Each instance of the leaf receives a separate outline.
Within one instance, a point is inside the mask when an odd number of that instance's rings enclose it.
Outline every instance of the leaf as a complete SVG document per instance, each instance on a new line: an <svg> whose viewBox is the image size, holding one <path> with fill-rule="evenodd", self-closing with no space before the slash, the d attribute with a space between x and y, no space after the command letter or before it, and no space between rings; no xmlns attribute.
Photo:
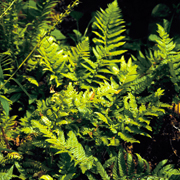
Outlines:
<svg viewBox="0 0 180 180"><path fill-rule="evenodd" d="M158 173L163 166L168 162L168 159L165 159L160 162L158 164L155 168L152 173L152 175L158 175Z"/></svg>
<svg viewBox="0 0 180 180"><path fill-rule="evenodd" d="M13 172L14 164L7 172L3 177L4 180L11 180L11 179L13 175Z"/></svg>
<svg viewBox="0 0 180 180"><path fill-rule="evenodd" d="M143 160L146 166L145 173L146 174L148 174L146 175L150 174L150 170L151 171L149 163L144 159Z"/></svg>
<svg viewBox="0 0 180 180"><path fill-rule="evenodd" d="M4 109L6 114L6 119L9 115L9 111L10 107L9 104L10 100L5 97L6 96L0 95L0 100L2 104L3 108Z"/></svg>
<svg viewBox="0 0 180 180"><path fill-rule="evenodd" d="M51 121L45 116L41 116L41 120L48 126L50 127L51 125Z"/></svg>
<svg viewBox="0 0 180 180"><path fill-rule="evenodd" d="M70 73L70 72L66 74L64 73L60 73L67 78L71 79L73 81L77 81L77 78L74 73Z"/></svg>
<svg viewBox="0 0 180 180"><path fill-rule="evenodd" d="M55 30L51 32L52 37L53 36L58 40L62 40L66 39L66 36L63 35L60 30L56 29Z"/></svg>
<svg viewBox="0 0 180 180"><path fill-rule="evenodd" d="M152 34L147 38L151 41L156 42L156 40L161 40L160 37L154 34Z"/></svg>
<svg viewBox="0 0 180 180"><path fill-rule="evenodd" d="M26 174L25 169L19 164L20 163L16 161L15 164L16 167L20 173L19 179L20 178L25 180L26 179L25 174Z"/></svg>
<svg viewBox="0 0 180 180"><path fill-rule="evenodd" d="M131 135L120 132L117 134L121 137L120 138L127 142L134 143L139 143L141 142L133 138L132 137Z"/></svg>
<svg viewBox="0 0 180 180"><path fill-rule="evenodd" d="M44 175L40 177L40 180L53 180L53 178L49 175Z"/></svg>
<svg viewBox="0 0 180 180"><path fill-rule="evenodd" d="M124 156L124 150L121 146L118 153L118 169L120 177L123 177L127 175L127 170L125 161Z"/></svg>
<svg viewBox="0 0 180 180"><path fill-rule="evenodd" d="M141 174L144 170L144 163L143 159L140 155L136 153L136 155L138 159L137 172L137 174Z"/></svg>
<svg viewBox="0 0 180 180"><path fill-rule="evenodd" d="M30 103L28 104L31 104L35 101L37 100L37 95L31 95L31 100L30 98L28 102Z"/></svg>
<svg viewBox="0 0 180 180"><path fill-rule="evenodd" d="M4 77L2 67L0 63L0 84L1 86L4 82Z"/></svg>
<svg viewBox="0 0 180 180"><path fill-rule="evenodd" d="M64 120L62 120L56 124L61 125L68 124L68 121Z"/></svg>
<svg viewBox="0 0 180 180"><path fill-rule="evenodd" d="M153 9L151 14L152 16L157 18L162 17L167 17L169 15L170 11L170 9L167 5L163 4L157 4Z"/></svg>
<svg viewBox="0 0 180 180"><path fill-rule="evenodd" d="M31 76L27 76L29 77L25 77L29 82L37 86L39 86L39 85L35 78Z"/></svg>
<svg viewBox="0 0 180 180"><path fill-rule="evenodd" d="M20 87L25 93L29 98L30 99L31 99L30 95L27 91L21 84L17 79L12 78Z"/></svg>
<svg viewBox="0 0 180 180"><path fill-rule="evenodd" d="M95 77L102 79L108 80L108 78L104 77L106 76L96 74Z"/></svg>
<svg viewBox="0 0 180 180"><path fill-rule="evenodd" d="M105 116L98 112L95 112L95 114L97 114L102 121L109 125L108 120Z"/></svg>
<svg viewBox="0 0 180 180"><path fill-rule="evenodd" d="M128 176L131 176L133 173L134 175L135 165L133 161L132 155L128 153L127 154L127 164L128 172Z"/></svg>
<svg viewBox="0 0 180 180"><path fill-rule="evenodd" d="M16 151L4 148L0 148L0 151L5 151L14 152L18 153Z"/></svg>
<svg viewBox="0 0 180 180"><path fill-rule="evenodd" d="M17 93L13 94L10 98L10 99L13 103L19 101L17 100L21 97L22 93Z"/></svg>
<svg viewBox="0 0 180 180"><path fill-rule="evenodd" d="M97 163L96 161L97 170L98 172L101 176L103 180L110 180L110 178L102 165L99 161Z"/></svg>
<svg viewBox="0 0 180 180"><path fill-rule="evenodd" d="M73 31L75 34L78 42L79 42L82 36L82 35L79 31L74 29ZM75 41L76 43L76 38Z"/></svg>
<svg viewBox="0 0 180 180"><path fill-rule="evenodd" d="M93 74L94 72L94 70L82 63L80 64L87 69Z"/></svg>

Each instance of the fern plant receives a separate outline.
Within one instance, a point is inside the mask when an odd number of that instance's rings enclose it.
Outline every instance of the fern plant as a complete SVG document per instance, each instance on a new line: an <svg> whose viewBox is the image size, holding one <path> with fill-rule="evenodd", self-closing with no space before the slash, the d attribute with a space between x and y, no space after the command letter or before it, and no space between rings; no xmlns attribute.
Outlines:
<svg viewBox="0 0 180 180"><path fill-rule="evenodd" d="M106 10L97 13L96 20L93 25L97 30L92 31L98 36L94 40L96 47L92 49L94 56L91 56L88 37L84 37L80 43L75 47L71 47L71 50L60 50L58 45L54 40L51 36L44 39L39 48L40 56L40 64L43 65L45 71L51 72L50 80L56 80L53 82L58 87L65 80L72 81L79 90L88 88L91 95L90 99L94 103L92 107L96 113L96 117L106 124L100 123L93 123L97 132L89 132L91 134L95 134L101 138L96 140L96 142L112 145L119 145L119 138L129 142L140 142L131 137L135 134L149 135L148 133L142 132L141 127L151 130L150 123L148 116L157 116L160 114L166 112L160 107L167 107L168 105L164 104L159 101L160 97L163 93L163 90L159 89L153 93L144 98L134 96L137 89L144 90L141 86L142 82L138 80L139 74L137 71L137 66L135 66L130 58L126 64L124 57L120 58L118 57L126 51L117 49L125 43L121 41L125 38L121 34L124 30L124 26L121 25L125 22L121 18L120 10L117 1L112 2ZM100 136L99 127L109 129L110 131L108 135ZM81 114L80 107L76 112ZM105 77L104 74L110 74ZM91 87L94 91L90 91ZM57 56L58 53L61 56Z"/></svg>
<svg viewBox="0 0 180 180"><path fill-rule="evenodd" d="M75 46L66 46L62 44L59 45L55 38L50 34L56 23L48 30L47 25L47 16L56 1L39 1L36 3L33 1L26 2L23 11L31 18L29 24L18 24L21 35L22 42L15 46L18 52L15 56L20 58L20 62L16 61L18 69L9 77L12 78L15 74L19 81L24 83L24 87L34 95L34 100L30 99L28 104L34 103L32 110L27 109L25 116L19 120L20 124L14 131L12 128L13 117L9 118L3 114L1 125L3 129L1 138L2 150L10 153L1 153L1 163L5 170L14 164L20 173L22 178L61 179L74 179L83 174L90 179L95 179L100 176L103 179L133 179L142 178L146 179L163 177L168 178L174 178L179 177L179 171L175 170L172 165L165 165L166 161L161 162L152 173L146 160L137 155L136 164L131 155L120 149L118 155L117 152L123 142L137 143L141 143L136 137L137 134L150 137L151 128L150 123L153 118L157 118L165 112L165 108L170 106L160 101L164 91L155 81L155 86L152 85L156 79L160 80L163 76L161 70L170 67L169 75L176 79L177 71L175 75L173 74L171 60L176 57L176 53L172 52L173 45L166 34L159 25L159 31L161 40L157 41L160 50L150 55L149 61L141 63L132 61L132 59L125 60L123 53L127 51L120 47L126 42L122 41L125 37L121 34L125 31L124 24L117 1L115 0L104 10L97 12L93 26L93 32L96 36L93 40L93 47L91 47L91 39L85 36L80 38L80 42ZM39 98L40 84L39 82L42 76L46 76L47 85L52 94L47 97ZM65 15L69 14L71 8L76 5L78 1L74 1L65 13ZM16 74L20 67L24 65L26 61L25 71ZM29 14L28 10L33 10L28 3L32 3L34 8L34 14ZM10 98L15 102L18 98L16 93ZM18 92L9 86L8 93ZM18 152L11 152L10 148L15 146ZM27 56L24 60L24 53L27 47ZM32 33L28 34L28 28L32 28ZM62 20L63 15L60 15L58 22ZM109 166L111 174L106 173ZM144 58L142 52L140 61ZM111 157L108 161L105 155ZM0 72L0 79L4 74ZM6 103L2 103L3 106L7 105L7 98ZM35 86L27 85L29 82ZM40 73L34 74L40 69ZM15 145L9 142L14 141ZM169 174L164 172L169 170ZM28 79L28 83L24 81Z"/></svg>
<svg viewBox="0 0 180 180"><path fill-rule="evenodd" d="M95 24L103 32L104 41L96 40L94 41L104 45L97 44L94 50L96 61L90 59L88 37L79 43L76 48L71 48L73 53L70 51L60 50L57 44L53 42L53 37L45 37L42 42L39 48L41 65L47 70L51 72L51 80L55 79L56 84L59 86L63 83L63 76L70 81L74 81L66 85L63 90L57 92L50 98L45 101L38 101L37 110L30 116L21 119L21 128L19 133L24 133L28 135L33 134L40 137L45 128L49 126L51 130L46 133L52 135L51 131L57 131L59 128L65 132L74 131L77 138L83 138L86 144L90 142L97 146L118 146L124 141L134 143L140 142L133 136L137 134L150 136L148 132L152 130L150 126L150 121L153 116L156 117L165 112L163 108L169 106L160 102L160 98L163 94L163 90L159 89L153 93L146 97L136 97L131 88L138 88L139 83L138 80L139 75L137 71L137 65L134 65L130 58L127 63L123 56L117 60L113 57L119 56L124 51L120 50L116 50L116 43L119 42L121 46L123 37L118 37L122 32L122 27L118 27L122 22L119 15L114 18L110 18L112 13L114 17L118 12L118 5L116 0L109 5L106 11L102 11L98 16L103 21L97 20ZM94 69L89 69L88 64L95 68L97 73L99 69L98 61L103 64L101 67L106 68L102 72L111 72L112 77L106 78L101 78L101 83L94 84L96 81L93 74L88 72ZM106 29L102 22L108 22L108 18L113 20L109 23L110 30ZM87 68L86 79L82 76L83 68ZM34 120L43 122L38 124L41 128L37 132L37 121L35 124ZM100 39L100 34L95 31L95 33ZM96 154L92 148L94 156ZM84 91L85 87L89 90ZM103 31L101 25L105 28ZM80 81L84 78L85 81ZM88 78L92 75L92 78ZM110 52L112 56L110 57Z"/></svg>
<svg viewBox="0 0 180 180"><path fill-rule="evenodd" d="M179 91L179 82L178 78L179 74L179 52L174 51L176 45L173 43L173 39L168 37L170 36L169 35L161 25L157 24L158 29L157 31L159 35L160 36L152 35L151 34L150 39L156 42L156 47L158 48L151 50L148 51L150 52L146 52L146 56L144 55L143 55L140 51L138 61L135 57L134 59L136 60L136 64L138 64L139 69L139 73L143 76L142 79L142 83L140 84L146 84L145 79L149 77L149 83L148 87L149 91L153 91L154 90L151 86L151 84L154 84L154 87L158 87L159 83L159 87L163 87L163 83L165 84L169 83L173 87L170 89L166 89L168 88L164 87L165 90L169 90L172 91L172 97L171 97L173 101L177 101L178 100L176 95L178 95ZM136 91L134 92L139 93L141 92Z"/></svg>
<svg viewBox="0 0 180 180"><path fill-rule="evenodd" d="M0 176L2 180L6 180L5 179L9 180L13 177L12 173L13 175L13 166L7 171L9 172L2 174L4 173L0 173Z"/></svg>
<svg viewBox="0 0 180 180"><path fill-rule="evenodd" d="M22 0L18 0L11 3L2 2L3 7L7 7L7 10L1 9L2 16L1 17L1 25L4 36L2 38L2 44L7 44L8 49L3 49L2 56L6 56L8 54L11 59L11 68L8 68L8 73L4 74L1 73L1 78L5 76L9 78L5 82L0 88L5 90L6 96L14 102L23 107L19 108L20 111L26 108L22 105L27 103L27 102L23 102L26 98L23 97L23 93L20 92L20 89L27 95L29 99L28 101L30 107L33 108L32 104L34 100L40 97L44 98L46 92L42 94L42 89L46 86L42 87L42 79L44 78L41 67L37 67L37 62L33 55L42 39L44 37L49 33L49 34L54 30L56 25L62 21L72 10L74 6L78 5L78 0L74 1L73 3L68 6L64 13L60 15L55 23L49 26L49 14L58 1L38 1L36 2L32 1L22 2ZM9 82L12 79L15 83L13 89ZM42 34L42 30L43 32L46 30L45 34ZM23 66L23 70L19 69ZM29 91L31 91L31 96L29 92ZM12 71L12 66L14 67ZM23 19L22 21L19 19ZM48 90L48 86L46 89ZM21 71L18 73L16 72ZM28 30L31 29L31 31Z"/></svg>
<svg viewBox="0 0 180 180"><path fill-rule="evenodd" d="M105 180L110 179L110 176L115 180L138 180L136 179L143 180L155 179L158 180L172 180L179 179L180 175L180 171L179 170L174 168L174 165L170 164L168 164L166 159L158 163L158 164L154 169L152 172L147 161L144 159L138 154L136 154L136 159L133 158L132 154L127 153L123 148L120 148L118 153L117 156L114 156L109 159L105 162L103 166L102 166L100 162L97 163L97 169L96 171L88 172L86 174L89 179L90 180L95 180L97 179L93 176L98 173L99 173L102 179ZM110 175L109 177L106 171L106 170L109 167L110 172Z"/></svg>
<svg viewBox="0 0 180 180"><path fill-rule="evenodd" d="M72 81L76 81L77 85L83 88L90 88L92 83L98 84L104 82L102 81L110 79L103 75L108 74L112 75L112 73L107 67L121 61L118 59L114 59L112 58L122 54L126 51L117 49L125 43L121 41L125 38L121 34L125 31L124 26L121 25L125 22L121 18L120 10L118 6L117 1L115 1L109 5L106 11L98 12L96 18L96 22L94 22L93 27L98 27L93 31L97 36L94 40L96 47L92 48L94 56L90 56L91 54L89 44L89 37L82 37L80 42L78 43L76 47L73 47L69 50L64 51L64 55L68 56L69 63L66 63L66 69L67 69L64 73L61 65L56 69L57 72L62 71L61 73L64 77L69 79ZM56 51L49 53L49 47L47 39L40 47L40 51L41 57L43 61L43 64L47 66L49 71L49 66L50 58L45 61L44 58L48 56L55 57ZM58 77L54 73L53 76ZM102 32L98 32L99 29Z"/></svg>
<svg viewBox="0 0 180 180"><path fill-rule="evenodd" d="M173 39L169 37L169 35L161 25L157 24L157 29L158 36L156 35L152 35L148 38L156 43L156 44L155 48L151 49L145 53L145 55L141 52L139 52L139 56L138 58L134 58L135 62L138 66L138 72L140 73L141 77L138 81L139 81L139 88L134 88L133 86L133 91L135 94L139 94L143 92L143 90L146 90L146 94L153 92L155 89L160 87L164 89L164 94L163 98L161 98L162 101L173 105L179 103L179 79L178 81L179 73L179 56L180 56L179 52L175 50L176 46L176 45L173 41ZM156 121L154 127L152 128L157 130L156 131L157 133L160 129L160 127L162 127L158 125L163 123L159 118L159 121Z"/></svg>

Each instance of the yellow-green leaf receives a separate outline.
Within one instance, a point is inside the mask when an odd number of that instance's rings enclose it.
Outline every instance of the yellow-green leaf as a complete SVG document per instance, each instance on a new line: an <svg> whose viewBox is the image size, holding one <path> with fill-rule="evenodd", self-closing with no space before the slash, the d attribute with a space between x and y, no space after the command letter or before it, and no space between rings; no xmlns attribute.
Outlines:
<svg viewBox="0 0 180 180"><path fill-rule="evenodd" d="M108 120L105 116L98 112L94 112L99 116L100 120L101 120L107 124L109 125Z"/></svg>

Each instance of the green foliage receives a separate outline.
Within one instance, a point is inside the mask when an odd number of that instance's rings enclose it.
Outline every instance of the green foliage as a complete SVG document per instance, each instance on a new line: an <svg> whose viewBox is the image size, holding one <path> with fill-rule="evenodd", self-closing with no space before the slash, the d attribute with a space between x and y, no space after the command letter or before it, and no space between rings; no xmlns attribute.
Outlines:
<svg viewBox="0 0 180 180"><path fill-rule="evenodd" d="M8 171L7 173L1 173L0 175L2 180L9 180L13 177L12 173L13 175L13 165Z"/></svg>
<svg viewBox="0 0 180 180"><path fill-rule="evenodd" d="M105 162L103 166L98 161L97 166L97 171L101 176L102 179L110 179L105 170L107 168L110 166L112 167L111 172L112 179L117 180L134 180L138 179L142 180L151 179L162 180L160 179L167 180L174 180L179 178L180 176L180 171L176 169L174 169L174 165L170 164L167 164L168 160L164 160L160 162L159 163L152 172L150 168L148 162L144 159L138 154L136 154L136 161L133 157L132 154L127 153L123 148L120 148L117 156L114 156L109 159ZM90 174L86 174L90 180L94 178L91 178Z"/></svg>
<svg viewBox="0 0 180 180"><path fill-rule="evenodd" d="M160 81L166 77L174 86L174 91L179 92L179 53L174 51L175 45L169 37L162 26L158 25L159 36L156 40L158 50L150 51L144 55L140 52L138 58L133 57L126 60L123 54L127 51L123 49L125 35L124 37L125 28L120 9L116 0L109 4L106 10L101 10L97 12L93 20L92 27L93 39L74 30L78 40L76 46L70 46L57 41L56 35L57 31L56 26L71 12L73 7L78 4L77 0L68 6L64 13L60 14L55 23L51 23L48 16L58 1L42 0L35 2L31 0L24 2L20 0L2 5L7 8L4 12L1 7L0 26L0 32L5 36L1 40L2 44L7 43L7 48L2 45L2 52L0 56L0 87L2 91L0 97L1 102L0 141L0 167L2 171L2 178L12 178L14 165L19 174L19 179L59 179L64 180L75 179L82 175L94 180L100 178L104 180L113 179L179 179L180 172L165 160L161 161L152 172L147 161L138 154L134 157L123 149L121 145L125 142L134 143L140 143L136 135L151 137L151 119L158 121L160 116L166 113L165 108L170 107L166 102L162 101L163 95L168 93ZM15 116L9 116L10 102L8 98L14 103L22 103L26 114L19 117L17 128L15 124ZM30 98L26 100L22 94L22 90ZM16 85L9 81L13 79ZM51 91L46 95L46 90ZM110 168L110 174L106 171ZM19 19L22 15L23 19Z"/></svg>
<svg viewBox="0 0 180 180"><path fill-rule="evenodd" d="M94 134L96 143L100 145L102 143L106 145L119 145L121 139L128 142L140 142L132 137L135 134L139 134L149 136L146 132L142 131L142 127L151 131L150 122L147 116L156 116L165 111L160 107L165 107L165 105L159 101L163 91L161 89L147 97L137 99L132 93L135 92L130 90L139 88L137 66L133 64L130 58L126 64L126 62L123 56L119 59L115 59L125 51L123 50L118 50L116 45L120 46L125 43L120 41L125 37L120 35L124 30L123 21L121 18L120 10L116 1L109 5L106 11L98 12L93 26L97 27L97 31L93 31L101 40L96 38L94 40L96 47L92 49L94 56L91 56L88 37L82 37L82 41L78 43L76 47L73 47L69 50L59 50L60 48L52 36L44 38L39 48L40 55L40 64L44 67L44 71L47 71L51 73L49 79L54 81L57 87L61 85L65 77L69 81L73 81L77 88L89 90L84 93L79 91L79 94L75 95L75 91L64 93L67 94L71 94L73 97L62 96L60 99L60 103L62 98L68 108L74 109L73 102L76 108L73 113L77 113L81 120L85 117L85 120L92 126L89 131L88 128L84 128L84 134ZM101 133L101 129L110 129L106 133ZM64 99L70 99L70 104ZM69 110L66 110L67 117L69 114ZM105 78L104 74L111 74ZM84 101L79 101L80 97L84 99ZM88 107L88 112L83 108ZM92 123L89 119L95 119ZM68 90L73 89L69 86ZM99 118L102 122L98 122ZM99 29L102 32L98 32ZM118 66L118 62L121 64Z"/></svg>
<svg viewBox="0 0 180 180"><path fill-rule="evenodd" d="M52 73L49 78L50 78L50 82L54 80L57 86L57 87L61 85L64 77L62 74L64 73L66 74L68 70L66 66L65 65L67 64L68 58L66 54L64 54L63 50L60 50L60 48L56 42L55 43L55 38L54 38L51 36L46 36L42 41L40 46L39 51L41 55L40 57L38 55L38 59L39 57L40 59L40 65L45 68L42 70L47 71L48 71ZM52 84L54 84L53 81Z"/></svg>
<svg viewBox="0 0 180 180"><path fill-rule="evenodd" d="M26 89L31 90L33 89L28 87L24 88L22 84L25 77L30 82L35 86L35 88L39 90L38 85L38 80L42 79L42 74L40 73L36 76L32 78L32 70L37 70L37 66L38 62L32 55L36 50L43 38L49 33L49 34L54 30L56 25L61 22L67 15L69 15L73 8L78 4L78 0L74 1L73 3L69 5L64 13L60 14L57 20L53 25L49 25L50 21L48 19L51 11L58 1L39 1L36 3L33 1L22 2L21 0L15 1L8 7L11 7L6 15L7 16L1 16L2 23L0 24L4 32L3 44L6 44L6 41L11 44L7 46L8 48L1 54L7 54L6 51L11 53L10 55L13 59L14 66L18 66L15 72L11 74L8 74L9 78L1 87L1 89L7 89L5 87L12 78L16 82L29 97L30 105L33 101L33 97L38 95L33 94L30 96ZM25 75L18 77L17 73L23 65L25 69ZM13 78L16 74L18 78ZM22 70L20 75L24 74ZM14 92L18 92L17 88ZM43 35L42 32L46 31ZM22 21L18 19L23 19Z"/></svg>
<svg viewBox="0 0 180 180"><path fill-rule="evenodd" d="M80 137L88 135L95 141L96 145L100 145L102 144L110 146L118 146L122 140L133 143L139 141L132 137L135 134L139 134L149 136L146 132L141 129L142 127L147 129L151 131L151 127L149 126L150 120L147 116L158 116L158 113L165 112L161 107L161 103L159 102L154 103L152 102L147 104L147 107L143 104L138 105L134 96L130 93L122 98L117 94L117 89L114 89L111 84L105 81L105 84L98 88L93 91L77 92L70 82L69 86L68 84L67 90L63 90L58 93L54 93L52 97L47 99L46 101L38 101L37 106L37 110L30 117L21 119L21 132L28 133L36 133L36 125L30 119L37 119L41 121L45 125L55 129L58 127L68 130L70 129L75 130ZM159 89L154 95L156 99L160 97L163 92ZM104 128L106 131L102 132Z"/></svg>
<svg viewBox="0 0 180 180"><path fill-rule="evenodd" d="M107 58L107 62L105 63L108 63L109 57L120 55L126 51L124 50L115 50L124 44L126 43L121 41L126 37L121 35L125 30L124 27L126 26L122 25L124 22L120 13L121 11L118 6L118 5L117 1L112 2L114 3L109 4L107 9L105 11L101 9L101 12L97 12L97 14L95 18L96 20L93 24L93 26L97 28L100 32L96 31L93 31L97 36L98 37L93 39L93 40L97 46L96 47L96 48L92 50L94 51L97 58L97 59L102 60ZM115 60L112 61L116 62Z"/></svg>
<svg viewBox="0 0 180 180"><path fill-rule="evenodd" d="M55 79L56 85L59 86L61 81L62 77L63 76L71 80L76 82L81 88L90 88L95 83L99 84L103 82L103 80L107 80L110 79L104 76L106 74L113 74L108 67L112 66L121 60L112 58L127 52L124 50L120 50L116 49L126 43L121 41L125 38L121 35L125 30L123 24L124 22L121 18L120 10L116 1L110 4L106 11L100 10L102 11L97 13L96 20L93 24L94 29L93 33L99 38L94 38L93 40L96 46L92 48L94 54L91 58L90 54L89 39L88 37L82 37L80 42L78 43L76 47L71 47L68 51L62 50L58 50L61 48L54 42L53 44L49 42L49 39L52 43L52 37L47 37L48 39L44 40L39 49L42 59L41 63L46 67L48 67L44 69L52 72L51 79ZM55 59L55 58L59 52L61 56L59 60ZM53 52L49 50L55 48ZM67 57L68 61L63 59ZM56 60L57 65L54 64ZM57 82L58 79L60 82Z"/></svg>
<svg viewBox="0 0 180 180"><path fill-rule="evenodd" d="M146 87L147 87L149 91L154 91L151 86L153 83L155 87L161 87L165 86L162 84L166 84L169 83L172 88L170 89L169 90L168 94L172 94L171 99L172 97L173 101L177 102L179 98L179 79L178 81L179 73L179 56L180 56L179 52L175 51L174 50L176 46L176 44L174 43L172 38L169 38L169 35L161 25L157 24L159 36L153 35L150 36L151 40L156 42L156 47L158 48L154 48L152 52L152 50L149 50L148 54L146 51L146 56L144 56L140 51L138 60L135 58L132 59L136 60L136 64L138 64L139 70L138 70L141 74L144 77L140 78L142 79L141 86L145 88ZM145 86L145 84L147 81L149 85ZM141 93L139 91L135 90L136 93ZM171 91L172 93L169 92Z"/></svg>

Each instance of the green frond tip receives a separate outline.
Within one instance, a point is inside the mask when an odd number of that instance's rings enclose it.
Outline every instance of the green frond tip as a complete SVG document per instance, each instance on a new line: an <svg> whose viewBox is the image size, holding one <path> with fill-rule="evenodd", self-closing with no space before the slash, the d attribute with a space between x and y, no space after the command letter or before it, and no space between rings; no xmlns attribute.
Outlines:
<svg viewBox="0 0 180 180"><path fill-rule="evenodd" d="M95 18L97 20L93 23L93 27L94 31L93 32L96 36L97 37L93 39L94 43L98 45L102 45L104 48L105 53L104 56L109 57L120 55L126 51L127 50L116 50L116 48L118 48L123 45L124 45L125 42L121 41L126 37L121 34L125 31L124 27L124 22L122 19L121 11L116 0L109 4L105 11L101 9L100 10L97 14Z"/></svg>
<svg viewBox="0 0 180 180"><path fill-rule="evenodd" d="M159 33L160 39L156 39L157 44L157 48L158 47L160 51L158 53L163 59L167 59L170 55L176 54L173 51L173 50L175 47L175 43L173 43L173 39L168 37L170 36L169 35L161 25L157 24L158 28L157 32Z"/></svg>

